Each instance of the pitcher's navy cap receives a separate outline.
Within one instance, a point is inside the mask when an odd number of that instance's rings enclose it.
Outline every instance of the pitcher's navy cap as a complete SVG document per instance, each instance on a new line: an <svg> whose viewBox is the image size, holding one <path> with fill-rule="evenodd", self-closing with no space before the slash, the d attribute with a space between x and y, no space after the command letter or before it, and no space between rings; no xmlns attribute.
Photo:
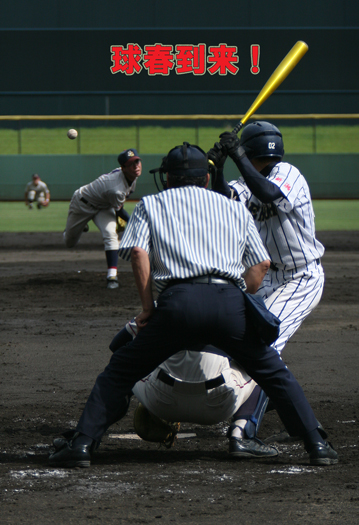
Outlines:
<svg viewBox="0 0 359 525"><path fill-rule="evenodd" d="M141 160L140 156L138 154L137 150L132 148L133 149L128 149L121 152L118 157L118 161L121 166L127 166L137 159Z"/></svg>

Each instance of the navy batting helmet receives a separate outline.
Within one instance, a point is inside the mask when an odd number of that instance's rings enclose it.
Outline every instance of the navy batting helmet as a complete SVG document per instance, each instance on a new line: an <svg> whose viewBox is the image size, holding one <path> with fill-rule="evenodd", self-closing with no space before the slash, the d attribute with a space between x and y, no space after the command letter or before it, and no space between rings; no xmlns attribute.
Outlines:
<svg viewBox="0 0 359 525"><path fill-rule="evenodd" d="M282 159L284 153L284 149L282 135L278 128L269 122L263 121L256 121L244 127L244 128L240 138L240 144L244 149L248 158L250 159L264 157L274 157Z"/></svg>

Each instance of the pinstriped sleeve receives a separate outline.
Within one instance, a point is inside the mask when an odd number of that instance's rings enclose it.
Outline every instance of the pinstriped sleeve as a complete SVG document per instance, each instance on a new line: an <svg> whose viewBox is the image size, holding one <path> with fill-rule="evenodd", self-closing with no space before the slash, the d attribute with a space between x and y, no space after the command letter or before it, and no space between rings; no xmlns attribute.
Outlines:
<svg viewBox="0 0 359 525"><path fill-rule="evenodd" d="M248 211L247 214L248 219L247 228L247 234L246 245L243 256L243 263L246 268L256 265L264 261L270 259L269 255L261 239L252 217Z"/></svg>
<svg viewBox="0 0 359 525"><path fill-rule="evenodd" d="M134 246L139 247L145 250L149 254L151 249L150 230L148 216L142 200L135 207L120 243L119 252L119 256L123 259L128 261L131 257L131 251Z"/></svg>

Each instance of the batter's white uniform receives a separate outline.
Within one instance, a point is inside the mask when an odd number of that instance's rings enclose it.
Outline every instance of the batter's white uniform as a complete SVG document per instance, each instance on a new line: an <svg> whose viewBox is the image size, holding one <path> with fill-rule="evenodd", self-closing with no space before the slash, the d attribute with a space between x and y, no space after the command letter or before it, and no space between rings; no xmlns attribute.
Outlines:
<svg viewBox="0 0 359 525"><path fill-rule="evenodd" d="M85 227L90 220L94 222L101 232L104 242L105 250L119 250L119 243L117 231L116 212L121 209L129 195L135 191L136 183L136 179L130 186L120 167L107 174L102 175L92 182L76 190L70 203L66 227L64 234L64 240L67 247L72 248L77 244Z"/></svg>
<svg viewBox="0 0 359 525"><path fill-rule="evenodd" d="M150 374L135 384L132 392L142 404L154 415L167 421L190 422L206 425L216 424L229 419L248 398L255 388L256 384L233 360L219 353L217 349L208 345L205 352L184 350L172 356L164 362ZM137 326L134 320L126 324L126 331L134 338L137 333Z"/></svg>
<svg viewBox="0 0 359 525"><path fill-rule="evenodd" d="M262 296L268 309L281 320L279 339L272 345L280 354L289 339L299 327L303 321L318 304L322 296L324 284L324 273L320 260L324 253L324 246L315 238L314 214L309 187L305 179L298 169L288 163L279 162L272 170L267 179L280 188L284 196L269 204L264 204L252 194L242 177L228 184L234 191L234 197L246 205L253 217L263 242L270 256L272 263L271 268L265 276L257 293Z"/></svg>

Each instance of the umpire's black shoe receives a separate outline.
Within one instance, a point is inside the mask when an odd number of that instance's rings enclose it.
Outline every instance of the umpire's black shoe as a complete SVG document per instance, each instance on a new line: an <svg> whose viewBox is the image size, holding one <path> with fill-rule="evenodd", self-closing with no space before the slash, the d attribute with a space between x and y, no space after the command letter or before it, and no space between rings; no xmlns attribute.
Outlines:
<svg viewBox="0 0 359 525"><path fill-rule="evenodd" d="M330 465L338 463L338 455L330 443L326 442L326 444L318 443L311 448L309 452L310 462L311 465L323 466Z"/></svg>
<svg viewBox="0 0 359 525"><path fill-rule="evenodd" d="M72 468L79 467L86 468L90 467L91 463L91 457L90 453L91 445L78 444L64 440L62 447L58 449L54 453L50 455L49 460L50 466L64 468Z"/></svg>
<svg viewBox="0 0 359 525"><path fill-rule="evenodd" d="M231 457L248 458L256 457L259 458L263 458L274 457L278 455L278 452L276 448L271 446L266 445L257 438L250 439L240 438L232 436L229 443L229 453Z"/></svg>

